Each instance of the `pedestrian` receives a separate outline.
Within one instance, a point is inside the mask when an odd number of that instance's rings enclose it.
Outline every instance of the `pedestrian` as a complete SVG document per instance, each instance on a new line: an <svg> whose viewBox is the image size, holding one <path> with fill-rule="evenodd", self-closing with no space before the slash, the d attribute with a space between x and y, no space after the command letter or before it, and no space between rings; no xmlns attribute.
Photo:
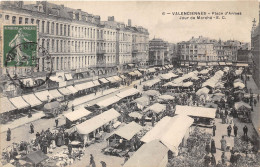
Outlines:
<svg viewBox="0 0 260 167"><path fill-rule="evenodd" d="M224 165L226 164L227 157L225 156L225 152L222 152L221 158L223 166Z"/></svg>
<svg viewBox="0 0 260 167"><path fill-rule="evenodd" d="M233 128L234 132L234 136L237 137L237 135L238 127L234 124Z"/></svg>
<svg viewBox="0 0 260 167"><path fill-rule="evenodd" d="M74 105L72 103L72 113L74 110Z"/></svg>
<svg viewBox="0 0 260 167"><path fill-rule="evenodd" d="M68 146L68 152L70 156L72 152L72 145L70 143Z"/></svg>
<svg viewBox="0 0 260 167"><path fill-rule="evenodd" d="M211 158L208 154L208 152L204 157L204 165L205 167L209 167L210 161L211 163Z"/></svg>
<svg viewBox="0 0 260 167"><path fill-rule="evenodd" d="M34 133L34 126L31 122L30 127L30 132L31 134Z"/></svg>
<svg viewBox="0 0 260 167"><path fill-rule="evenodd" d="M213 153L211 154L216 153L216 148L214 139L211 139L211 153Z"/></svg>
<svg viewBox="0 0 260 167"><path fill-rule="evenodd" d="M40 137L40 133L38 131L36 134L36 138Z"/></svg>
<svg viewBox="0 0 260 167"><path fill-rule="evenodd" d="M214 154L210 154L212 155L211 158L211 166L216 167L216 160Z"/></svg>
<svg viewBox="0 0 260 167"><path fill-rule="evenodd" d="M90 164L92 167L96 167L93 155L91 153L90 155Z"/></svg>
<svg viewBox="0 0 260 167"><path fill-rule="evenodd" d="M145 115L143 115L141 119L141 125L144 126L145 124Z"/></svg>
<svg viewBox="0 0 260 167"><path fill-rule="evenodd" d="M223 135L221 141L220 139L221 145L221 149L222 151L226 151L226 145L227 143Z"/></svg>
<svg viewBox="0 0 260 167"><path fill-rule="evenodd" d="M100 161L100 162L102 166L102 167L106 167L106 163L104 161Z"/></svg>
<svg viewBox="0 0 260 167"><path fill-rule="evenodd" d="M246 125L243 127L244 136L247 136L248 129Z"/></svg>
<svg viewBox="0 0 260 167"><path fill-rule="evenodd" d="M7 141L10 141L11 139L11 132L10 128L8 128L7 133Z"/></svg>
<svg viewBox="0 0 260 167"><path fill-rule="evenodd" d="M55 119L56 129L58 126L59 120L57 119L59 118Z"/></svg>
<svg viewBox="0 0 260 167"><path fill-rule="evenodd" d="M154 127L155 120L155 116L153 114L152 118L151 123L152 121L152 127Z"/></svg>
<svg viewBox="0 0 260 167"><path fill-rule="evenodd" d="M128 152L125 156L124 163L126 163L128 161L129 157Z"/></svg>
<svg viewBox="0 0 260 167"><path fill-rule="evenodd" d="M232 129L231 125L230 124L227 128L227 132L229 138L230 137Z"/></svg>
<svg viewBox="0 0 260 167"><path fill-rule="evenodd" d="M207 153L208 155L211 149L210 146L210 143L208 141L206 144L205 150Z"/></svg>
<svg viewBox="0 0 260 167"><path fill-rule="evenodd" d="M213 129L213 136L215 136L216 126L214 122L212 129Z"/></svg>
<svg viewBox="0 0 260 167"><path fill-rule="evenodd" d="M235 163L236 159L235 161L235 157L234 152L231 152L230 161L231 164Z"/></svg>

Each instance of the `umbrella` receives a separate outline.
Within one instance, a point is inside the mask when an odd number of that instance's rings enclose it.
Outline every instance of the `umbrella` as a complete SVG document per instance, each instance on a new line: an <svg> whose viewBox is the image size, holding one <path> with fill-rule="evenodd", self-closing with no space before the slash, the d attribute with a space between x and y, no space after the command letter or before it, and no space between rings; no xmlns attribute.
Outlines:
<svg viewBox="0 0 260 167"><path fill-rule="evenodd" d="M142 93L149 96L160 96L160 93L158 91L154 90L149 90Z"/></svg>
<svg viewBox="0 0 260 167"><path fill-rule="evenodd" d="M74 145L78 145L82 142L78 141L73 141L69 144Z"/></svg>
<svg viewBox="0 0 260 167"><path fill-rule="evenodd" d="M212 99L214 101L220 101L222 97L220 96L213 96Z"/></svg>

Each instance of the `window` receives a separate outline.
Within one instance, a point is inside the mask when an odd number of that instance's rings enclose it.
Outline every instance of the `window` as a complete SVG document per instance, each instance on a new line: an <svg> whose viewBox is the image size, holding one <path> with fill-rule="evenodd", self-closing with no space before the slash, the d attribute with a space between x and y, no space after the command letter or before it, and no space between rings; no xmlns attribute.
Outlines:
<svg viewBox="0 0 260 167"><path fill-rule="evenodd" d="M34 19L31 19L31 24L34 24Z"/></svg>
<svg viewBox="0 0 260 167"><path fill-rule="evenodd" d="M28 24L29 20L28 18L25 18L25 24Z"/></svg>
<svg viewBox="0 0 260 167"><path fill-rule="evenodd" d="M52 22L51 27L51 34L54 34L54 22Z"/></svg>
<svg viewBox="0 0 260 167"><path fill-rule="evenodd" d="M65 24L64 26L64 36L66 36L66 30L67 26Z"/></svg>
<svg viewBox="0 0 260 167"><path fill-rule="evenodd" d="M47 51L49 51L49 44L50 46L49 41L51 40L47 40Z"/></svg>
<svg viewBox="0 0 260 167"><path fill-rule="evenodd" d="M45 41L45 39L42 39L42 47L44 47Z"/></svg>
<svg viewBox="0 0 260 167"><path fill-rule="evenodd" d="M12 24L16 24L16 17L14 15L12 18Z"/></svg>
<svg viewBox="0 0 260 167"><path fill-rule="evenodd" d="M9 20L9 15L5 15L5 20Z"/></svg>
<svg viewBox="0 0 260 167"><path fill-rule="evenodd" d="M44 33L45 29L45 21L42 21L42 33Z"/></svg>
<svg viewBox="0 0 260 167"><path fill-rule="evenodd" d="M62 35L63 34L62 29L63 25L61 23L60 26L60 35Z"/></svg>
<svg viewBox="0 0 260 167"><path fill-rule="evenodd" d="M59 70L59 58L57 56L56 61L56 69Z"/></svg>
<svg viewBox="0 0 260 167"><path fill-rule="evenodd" d="M57 39L56 44L56 52L59 52L59 41Z"/></svg>
<svg viewBox="0 0 260 167"><path fill-rule="evenodd" d="M24 18L20 17L19 18L19 24L22 24L22 19Z"/></svg>
<svg viewBox="0 0 260 167"><path fill-rule="evenodd" d="M54 52L54 47L55 41L56 40L52 39L52 52Z"/></svg>
<svg viewBox="0 0 260 167"><path fill-rule="evenodd" d="M58 33L58 23L56 23L56 35L60 35Z"/></svg>
<svg viewBox="0 0 260 167"><path fill-rule="evenodd" d="M46 30L47 32L45 33L49 34L50 33L49 29L50 25L50 22L47 22L47 26Z"/></svg>
<svg viewBox="0 0 260 167"><path fill-rule="evenodd" d="M68 36L70 36L70 26L68 24Z"/></svg>
<svg viewBox="0 0 260 167"><path fill-rule="evenodd" d="M40 30L39 23L40 25L40 20L37 20L36 23L37 23L38 31Z"/></svg>
<svg viewBox="0 0 260 167"><path fill-rule="evenodd" d="M63 41L61 39L60 44L60 52L63 52Z"/></svg>

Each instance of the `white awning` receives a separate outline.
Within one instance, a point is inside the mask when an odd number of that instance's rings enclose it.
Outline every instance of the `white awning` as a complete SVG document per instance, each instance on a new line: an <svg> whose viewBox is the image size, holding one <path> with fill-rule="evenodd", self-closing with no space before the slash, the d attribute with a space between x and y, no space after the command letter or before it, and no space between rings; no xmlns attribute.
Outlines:
<svg viewBox="0 0 260 167"><path fill-rule="evenodd" d="M49 92L51 95L51 96L55 98L60 98L64 96L60 93L58 93L60 92L56 89L52 90L49 90Z"/></svg>
<svg viewBox="0 0 260 167"><path fill-rule="evenodd" d="M137 73L133 72L129 72L128 74L132 76L134 76L139 75Z"/></svg>
<svg viewBox="0 0 260 167"><path fill-rule="evenodd" d="M51 100L55 98L50 94L48 90L46 90L44 91L34 93L38 99L39 99L43 102L49 101L48 100L48 96L50 101Z"/></svg>
<svg viewBox="0 0 260 167"><path fill-rule="evenodd" d="M107 77L109 78L105 78L112 83L114 83L119 82L113 78L115 77Z"/></svg>
<svg viewBox="0 0 260 167"><path fill-rule="evenodd" d="M156 72L156 69L154 68L149 68L148 71L148 73L152 73Z"/></svg>
<svg viewBox="0 0 260 167"><path fill-rule="evenodd" d="M89 115L90 113L91 115L91 112L87 110L83 107L80 108L72 112L65 114L64 116L68 119L73 122L74 121L78 120Z"/></svg>
<svg viewBox="0 0 260 167"><path fill-rule="evenodd" d="M198 66L207 66L206 62L198 62Z"/></svg>
<svg viewBox="0 0 260 167"><path fill-rule="evenodd" d="M123 79L125 79L127 78L123 75L121 75L119 76Z"/></svg>
<svg viewBox="0 0 260 167"><path fill-rule="evenodd" d="M134 89L136 88L131 88L129 89L124 91L117 94L117 96L121 98L125 98L129 96L132 96L140 92L138 91L140 90Z"/></svg>
<svg viewBox="0 0 260 167"><path fill-rule="evenodd" d="M87 89L91 88L95 86L93 82L92 81L88 81L90 82L85 83L85 89Z"/></svg>
<svg viewBox="0 0 260 167"><path fill-rule="evenodd" d="M122 81L122 79L118 76L113 76L116 81Z"/></svg>
<svg viewBox="0 0 260 167"><path fill-rule="evenodd" d="M86 135L92 132L97 129L113 120L119 117L120 115L116 110L112 108L113 109L111 109L100 114L78 125L76 125L76 129L79 134L81 134Z"/></svg>
<svg viewBox="0 0 260 167"><path fill-rule="evenodd" d="M52 76L51 75L50 80L57 82L64 82L60 77L56 76Z"/></svg>
<svg viewBox="0 0 260 167"><path fill-rule="evenodd" d="M113 96L108 99L105 99L97 103L97 105L101 107L102 108L108 107L109 106L115 103L116 103L121 100L121 98L117 96Z"/></svg>
<svg viewBox="0 0 260 167"><path fill-rule="evenodd" d="M77 93L79 91L72 86L68 86L67 89L68 89L73 93Z"/></svg>
<svg viewBox="0 0 260 167"><path fill-rule="evenodd" d="M219 62L219 65L224 66L226 65L225 62Z"/></svg>
<svg viewBox="0 0 260 167"><path fill-rule="evenodd" d="M148 86L149 87L153 86L161 81L160 79L156 78L157 79L149 80L143 83L144 86Z"/></svg>
<svg viewBox="0 0 260 167"><path fill-rule="evenodd" d="M3 97L0 99L1 107L0 113L2 113L0 114L7 112L15 110L16 108L8 99L7 97Z"/></svg>
<svg viewBox="0 0 260 167"><path fill-rule="evenodd" d="M132 112L128 115L131 117L141 119L142 117L142 115L140 113L136 112Z"/></svg>
<svg viewBox="0 0 260 167"><path fill-rule="evenodd" d="M159 140L169 149L174 153L178 153L178 148L187 131L194 121L193 119L187 116L179 115L178 116L170 117L167 116L163 118L148 132L141 138L141 141L148 143L154 140Z"/></svg>
<svg viewBox="0 0 260 167"><path fill-rule="evenodd" d="M72 80L73 79L71 74L65 74L66 81L67 80Z"/></svg>
<svg viewBox="0 0 260 167"><path fill-rule="evenodd" d="M192 116L199 117L210 118L214 119L216 114L216 109L214 108L197 107L189 106L184 106L176 105L176 109L175 114L182 115Z"/></svg>
<svg viewBox="0 0 260 167"><path fill-rule="evenodd" d="M109 82L106 78L102 78L98 80L101 81L103 83L108 83Z"/></svg>
<svg viewBox="0 0 260 167"><path fill-rule="evenodd" d="M78 84L73 87L78 90L78 91L86 89L85 88L85 86L83 82L82 84Z"/></svg>
<svg viewBox="0 0 260 167"><path fill-rule="evenodd" d="M158 103L156 103L152 105L145 109L143 112L146 112L150 110L151 111L155 112L156 113L160 113L166 110L166 105Z"/></svg>
<svg viewBox="0 0 260 167"><path fill-rule="evenodd" d="M182 85L182 87L189 87L193 85L193 82L184 82Z"/></svg>
<svg viewBox="0 0 260 167"><path fill-rule="evenodd" d="M244 63L237 63L236 66L243 67L248 67L248 64Z"/></svg>
<svg viewBox="0 0 260 167"><path fill-rule="evenodd" d="M128 64L128 66L133 67L135 65L133 64Z"/></svg>
<svg viewBox="0 0 260 167"><path fill-rule="evenodd" d="M130 122L132 123L127 124L122 127L121 127L115 131L109 136L111 136L115 134L129 141L130 140L135 136L133 135L135 135L143 129L142 126L141 126L138 124L134 122Z"/></svg>
<svg viewBox="0 0 260 167"><path fill-rule="evenodd" d="M232 62L226 62L226 65L232 65Z"/></svg>
<svg viewBox="0 0 260 167"><path fill-rule="evenodd" d="M22 96L23 98L27 103L31 105L31 107L37 106L42 104L42 102L33 94L27 94L29 95L24 95Z"/></svg>
<svg viewBox="0 0 260 167"><path fill-rule="evenodd" d="M137 74L137 76L142 76L142 72L141 74L138 70L136 70L133 72Z"/></svg>
<svg viewBox="0 0 260 167"><path fill-rule="evenodd" d="M98 80L94 80L93 82L95 86L99 86L100 84Z"/></svg>
<svg viewBox="0 0 260 167"><path fill-rule="evenodd" d="M64 95L69 95L73 93L68 89L64 87L59 89L58 88L59 92L60 92Z"/></svg>
<svg viewBox="0 0 260 167"><path fill-rule="evenodd" d="M12 98L9 99L12 104L18 109L22 109L25 108L30 107L30 105L24 101L24 99L20 96Z"/></svg>

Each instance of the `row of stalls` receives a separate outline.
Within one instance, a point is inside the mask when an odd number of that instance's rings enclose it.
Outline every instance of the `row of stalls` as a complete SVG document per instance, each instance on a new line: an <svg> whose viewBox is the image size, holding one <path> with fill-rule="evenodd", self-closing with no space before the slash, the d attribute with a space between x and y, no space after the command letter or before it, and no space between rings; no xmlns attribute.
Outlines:
<svg viewBox="0 0 260 167"><path fill-rule="evenodd" d="M179 65L184 66L189 66L193 65L202 66L231 66L244 67L248 67L248 64L246 63L240 63L224 62L181 62L181 64Z"/></svg>

